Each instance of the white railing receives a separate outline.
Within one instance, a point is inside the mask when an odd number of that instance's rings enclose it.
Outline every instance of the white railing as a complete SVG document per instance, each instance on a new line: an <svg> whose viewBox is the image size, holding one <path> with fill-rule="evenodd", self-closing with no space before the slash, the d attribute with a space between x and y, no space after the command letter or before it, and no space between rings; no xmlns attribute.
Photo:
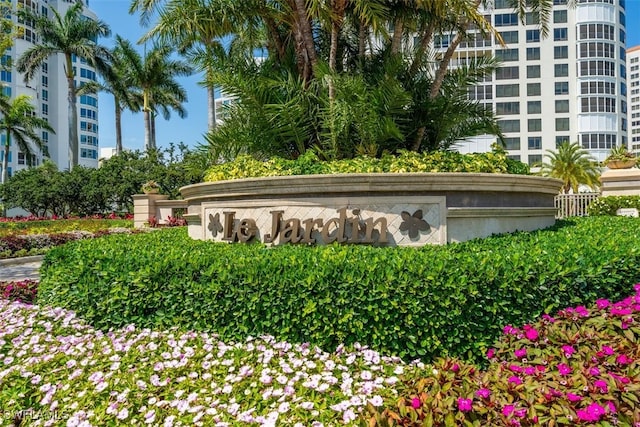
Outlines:
<svg viewBox="0 0 640 427"><path fill-rule="evenodd" d="M587 209L590 203L600 197L600 193L579 193L577 194L560 194L555 197L555 206L558 211L556 217L559 218L563 218L575 216L587 216Z"/></svg>

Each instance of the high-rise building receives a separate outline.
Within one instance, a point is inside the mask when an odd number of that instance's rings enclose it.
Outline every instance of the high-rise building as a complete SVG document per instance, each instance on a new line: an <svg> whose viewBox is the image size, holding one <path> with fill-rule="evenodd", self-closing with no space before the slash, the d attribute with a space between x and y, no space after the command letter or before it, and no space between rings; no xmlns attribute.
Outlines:
<svg viewBox="0 0 640 427"><path fill-rule="evenodd" d="M479 34L464 42L457 49L453 66L476 56L487 54L496 56L502 63L493 76L472 89L470 96L492 108L497 114L501 128L506 138L506 147L510 156L533 166L542 160L546 150L554 150L562 141L577 142L599 160L603 160L611 148L627 143L627 110L625 0L576 0L574 8L565 0L554 0L548 36L543 38L539 25L539 15L527 12L523 23L506 0L494 0L483 13L499 32L504 42L503 46L491 35L484 37ZM460 145L460 151L467 152L486 146L486 136ZM435 47L443 52L455 35L451 34L434 38Z"/></svg>
<svg viewBox="0 0 640 427"><path fill-rule="evenodd" d="M33 164L40 164L44 158L48 157L62 170L68 169L70 160L69 151L69 121L68 86L64 71L65 63L64 58L61 54L50 56L31 80L25 83L24 76L15 71L15 64L23 53L38 43L38 36L30 25L15 17L14 22L20 30L20 35L15 41L13 47L4 52L1 63L13 66L2 69L0 77L4 93L13 97L23 94L30 96L38 115L49 122L56 134L42 130L41 136L46 148L42 153L34 147L35 158ZM78 120L79 150L78 163L83 166L98 167L98 100L96 95L82 95L77 98ZM41 14L51 16L53 9L62 15L79 0L10 0L14 8L28 8ZM76 77L76 86L80 87L81 83L97 79L95 69L87 64L83 59L74 57L73 64ZM9 175L27 166L27 160L15 144L11 144L8 165ZM81 0L85 7L83 13L89 20L98 18L88 7L88 0ZM0 138L3 147L7 136L3 134ZM0 152L0 173L3 154Z"/></svg>
<svg viewBox="0 0 640 427"><path fill-rule="evenodd" d="M628 122L629 124L629 143L628 150L640 156L640 45L627 49L627 68L629 72L628 76L629 96Z"/></svg>

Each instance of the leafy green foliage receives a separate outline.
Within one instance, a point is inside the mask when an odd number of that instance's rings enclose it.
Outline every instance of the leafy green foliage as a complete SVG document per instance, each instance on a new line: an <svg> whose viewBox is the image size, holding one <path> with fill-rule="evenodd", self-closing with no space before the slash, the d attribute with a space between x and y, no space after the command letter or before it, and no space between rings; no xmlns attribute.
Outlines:
<svg viewBox="0 0 640 427"><path fill-rule="evenodd" d="M348 173L376 173L391 172L395 173L414 172L463 172L528 174L529 170L527 165L507 158L505 152L496 152L476 154L463 154L445 151L426 153L420 153L403 151L397 156L385 155L380 158L365 157L328 161L320 161L315 153L309 151L295 160L286 159L277 157L266 161L261 161L247 155L238 156L234 161L213 166L206 172L205 181L214 181L255 177L297 175Z"/></svg>
<svg viewBox="0 0 640 427"><path fill-rule="evenodd" d="M562 222L550 230L501 236L441 247L405 248L382 248L359 246L287 246L268 248L258 244L242 246L190 240L184 230L169 229L135 236L115 236L76 242L49 251L42 266L39 303L73 309L97 327L106 329L135 323L141 326L178 327L212 330L229 340L268 333L293 342L310 342L327 348L360 342L379 350L409 358L421 357L428 359L448 353L472 360L480 360L487 348L499 336L501 324L520 324L560 308L623 295L630 281L640 281L640 222L630 218L596 217Z"/></svg>
<svg viewBox="0 0 640 427"><path fill-rule="evenodd" d="M203 153L191 151L182 143L177 146L171 145L165 150L151 150L146 153L126 151L103 162L100 168L75 167L70 171L58 171L54 163L46 162L42 167L21 170L0 187L0 195L6 204L6 208L20 207L39 217L50 215L63 216L74 214L82 216L115 211L131 211L133 206L132 195L140 193L142 185L146 182L152 180L158 183L162 194L166 194L173 198L179 198L179 188L186 185L201 182L204 172Z"/></svg>
<svg viewBox="0 0 640 427"><path fill-rule="evenodd" d="M604 197L600 197L591 203L588 208L588 213L590 216L605 215L616 215L617 210L621 208L637 208L640 212L640 196L606 196Z"/></svg>
<svg viewBox="0 0 640 427"><path fill-rule="evenodd" d="M133 221L125 219L58 219L56 220L22 221L0 222L0 236L34 234L57 233L83 230L81 231L95 232L112 228L133 228Z"/></svg>

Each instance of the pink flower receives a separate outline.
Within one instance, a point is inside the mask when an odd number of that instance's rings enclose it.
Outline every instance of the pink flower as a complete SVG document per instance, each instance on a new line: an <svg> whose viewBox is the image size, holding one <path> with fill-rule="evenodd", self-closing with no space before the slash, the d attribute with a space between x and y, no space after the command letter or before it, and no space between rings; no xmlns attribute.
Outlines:
<svg viewBox="0 0 640 427"><path fill-rule="evenodd" d="M458 398L457 405L458 403L458 409L462 412L468 412L472 410L472 399Z"/></svg>
<svg viewBox="0 0 640 427"><path fill-rule="evenodd" d="M412 397L411 404L412 408L417 409L421 407L421 401L418 397L414 397L413 399Z"/></svg>
<svg viewBox="0 0 640 427"><path fill-rule="evenodd" d="M623 377L624 376L620 376L612 372L609 372L607 373L615 379L623 383L623 384L627 384L630 382L629 378Z"/></svg>
<svg viewBox="0 0 640 427"><path fill-rule="evenodd" d="M567 399L571 402L577 402L582 400L582 397L578 395L571 393L567 393Z"/></svg>
<svg viewBox="0 0 640 427"><path fill-rule="evenodd" d="M601 351L606 355L612 355L615 353L612 347L608 346L605 345L604 347L603 345Z"/></svg>
<svg viewBox="0 0 640 427"><path fill-rule="evenodd" d="M536 367L535 367L538 372L546 372L546 366L544 365L536 365Z"/></svg>
<svg viewBox="0 0 640 427"><path fill-rule="evenodd" d="M506 325L503 329L503 333L506 335L513 335L517 334L518 330L518 329L510 325Z"/></svg>
<svg viewBox="0 0 640 427"><path fill-rule="evenodd" d="M502 414L506 417L508 417L514 411L515 407L514 405L505 405L502 410Z"/></svg>
<svg viewBox="0 0 640 427"><path fill-rule="evenodd" d="M531 366L529 366L524 369L524 373L527 375L533 375L537 372L536 371L535 367Z"/></svg>
<svg viewBox="0 0 640 427"><path fill-rule="evenodd" d="M458 373L460 369L459 364L455 363L454 363L451 368L451 371Z"/></svg>
<svg viewBox="0 0 640 427"><path fill-rule="evenodd" d="M630 308L624 308L620 306L613 306L610 310L610 314L613 315L623 316L632 314L633 310Z"/></svg>
<svg viewBox="0 0 640 427"><path fill-rule="evenodd" d="M609 306L610 304L610 302L606 299L599 299L597 300L596 301L596 305L598 309L603 309Z"/></svg>
<svg viewBox="0 0 640 427"><path fill-rule="evenodd" d="M509 365L508 369L513 372L518 373L522 373L524 369L520 366L516 365Z"/></svg>
<svg viewBox="0 0 640 427"><path fill-rule="evenodd" d="M608 409L610 413L615 414L617 411L614 403L610 401L607 401L606 404Z"/></svg>
<svg viewBox="0 0 640 427"><path fill-rule="evenodd" d="M510 376L508 380L509 383L515 383L513 384L518 385L522 384L522 380L518 377L516 376Z"/></svg>
<svg viewBox="0 0 640 427"><path fill-rule="evenodd" d="M555 318L547 314L543 314L542 316L543 320L544 320L550 323L554 323L555 322Z"/></svg>
<svg viewBox="0 0 640 427"><path fill-rule="evenodd" d="M560 374L561 375L566 376L564 375L569 375L572 371L572 370L568 365L561 363L563 364L558 364L558 366L557 367Z"/></svg>
<svg viewBox="0 0 640 427"><path fill-rule="evenodd" d="M616 359L616 363L623 365L631 364L634 361L625 354L620 354Z"/></svg>
<svg viewBox="0 0 640 427"><path fill-rule="evenodd" d="M539 335L538 331L530 325L526 325L523 327L525 331L525 337L530 340L534 341L538 339Z"/></svg>
<svg viewBox="0 0 640 427"><path fill-rule="evenodd" d="M523 349L518 349L514 351L514 353L515 357L520 358L522 358L526 356L527 352L526 348L521 348Z"/></svg>
<svg viewBox="0 0 640 427"><path fill-rule="evenodd" d="M600 371L599 368L595 367L591 367L589 370L589 374L592 376L598 376L600 375Z"/></svg>
<svg viewBox="0 0 640 427"><path fill-rule="evenodd" d="M579 306L575 308L575 312L581 316L583 317L587 317L589 316L589 312L586 307L582 306Z"/></svg>
<svg viewBox="0 0 640 427"><path fill-rule="evenodd" d="M595 422L599 421L601 417L605 414L605 408L594 402L582 410L578 410L577 415L580 420L587 421Z"/></svg>
<svg viewBox="0 0 640 427"><path fill-rule="evenodd" d="M495 355L495 350L494 348L490 348L487 352L487 355L486 355L488 359L492 359Z"/></svg>
<svg viewBox="0 0 640 427"><path fill-rule="evenodd" d="M565 345L561 347L566 357L571 357L575 352L575 348L574 350L573 346L567 345Z"/></svg>
<svg viewBox="0 0 640 427"><path fill-rule="evenodd" d="M608 391L608 386L606 382L602 380L596 380L594 383L594 387L598 388L600 391L600 393L607 393Z"/></svg>
<svg viewBox="0 0 640 427"><path fill-rule="evenodd" d="M475 395L481 398L486 399L491 395L491 391L489 389L485 388L482 388L477 391L476 391Z"/></svg>

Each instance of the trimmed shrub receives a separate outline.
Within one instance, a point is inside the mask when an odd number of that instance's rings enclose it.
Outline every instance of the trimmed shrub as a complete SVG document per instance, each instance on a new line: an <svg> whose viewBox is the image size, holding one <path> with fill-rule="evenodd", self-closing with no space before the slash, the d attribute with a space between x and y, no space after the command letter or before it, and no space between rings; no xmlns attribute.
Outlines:
<svg viewBox="0 0 640 427"><path fill-rule="evenodd" d="M38 303L72 309L97 327L107 329L134 323L142 327L177 327L216 331L227 340L240 340L249 335L271 334L292 342L309 342L327 348L359 342L389 354L428 360L447 353L478 362L501 332L501 325L526 323L538 316L565 307L593 302L597 298L619 298L628 292L629 281L640 281L640 222L631 218L596 217L565 221L548 230L500 236L458 244L417 248L385 248L335 245L320 247L290 246L267 248L261 245L232 245L190 240L183 229L169 229L137 236L110 236L103 239L75 242L49 251L42 266Z"/></svg>
<svg viewBox="0 0 640 427"><path fill-rule="evenodd" d="M605 197L600 197L591 203L588 208L588 215L593 216L606 215L615 216L618 209L623 208L637 208L640 212L640 196L607 196Z"/></svg>
<svg viewBox="0 0 640 427"><path fill-rule="evenodd" d="M529 169L526 164L507 158L506 152L493 152L474 154L463 154L456 152L443 151L424 153L402 151L397 156L385 155L380 158L362 157L330 161L321 161L313 151L309 151L295 160L275 157L266 161L258 160L248 155L240 155L233 161L213 166L206 172L205 181L213 181L272 176L350 173L377 173L390 172L394 173L417 172L460 172L529 174Z"/></svg>
<svg viewBox="0 0 640 427"><path fill-rule="evenodd" d="M130 219L116 219L77 218L73 219L48 219L8 221L0 222L0 237L12 235L27 234L41 234L62 233L76 231L83 231L94 232L107 229L116 228L133 228L133 221Z"/></svg>

